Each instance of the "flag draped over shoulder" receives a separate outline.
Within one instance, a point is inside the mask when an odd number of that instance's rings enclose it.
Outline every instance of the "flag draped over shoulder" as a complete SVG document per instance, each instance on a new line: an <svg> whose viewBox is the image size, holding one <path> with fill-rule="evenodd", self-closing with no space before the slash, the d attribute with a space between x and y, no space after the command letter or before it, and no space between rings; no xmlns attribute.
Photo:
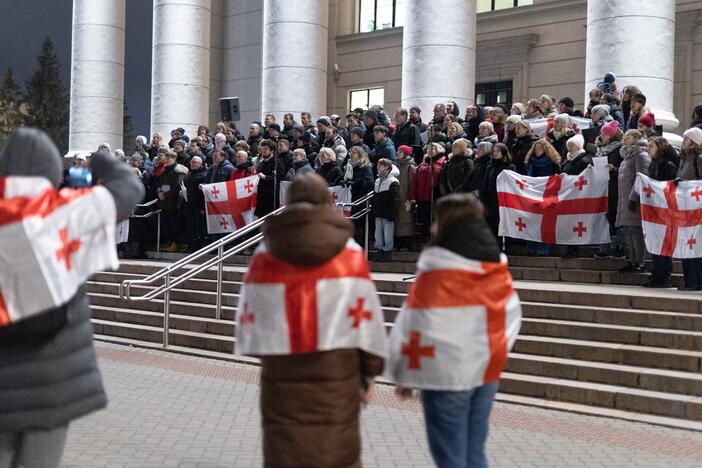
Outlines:
<svg viewBox="0 0 702 468"><path fill-rule="evenodd" d="M497 185L500 215L499 235L552 244L582 245L606 243L610 241L609 226L607 218L608 204L608 187L609 175L606 167L589 167L578 176L570 176L563 174L546 177L527 177L512 171L504 171L498 176Z"/></svg>
<svg viewBox="0 0 702 468"><path fill-rule="evenodd" d="M680 181L677 185L672 181L656 181L639 172L633 189L639 194L642 224L646 246L648 251L653 254L683 259L696 258L702 257L702 202L702 181Z"/></svg>
<svg viewBox="0 0 702 468"><path fill-rule="evenodd" d="M245 226L254 220L254 212L256 205L259 176L251 176L245 178L219 183L202 185L205 201L207 226L208 234L232 232Z"/></svg>
<svg viewBox="0 0 702 468"><path fill-rule="evenodd" d="M318 267L303 267L290 264L271 255L263 244L257 249L252 259L242 287L236 318L236 354L260 356L271 355L289 355L349 348L357 348L382 357L387 354L387 343L381 305L362 249L350 239L346 247L332 259Z"/></svg>
<svg viewBox="0 0 702 468"><path fill-rule="evenodd" d="M93 273L105 269L116 269L118 265L115 243L116 207L112 196L106 188L100 186L84 189L70 189L56 190L47 179L39 177L0 177L0 286L0 327L34 316L46 310L63 305L74 296L78 289Z"/></svg>
<svg viewBox="0 0 702 468"><path fill-rule="evenodd" d="M397 318L389 339L390 353L386 372L397 384L405 387L432 390L459 391L467 390L498 380L507 360L507 355L515 341L521 325L521 308L518 296L512 286L512 280L504 255L500 263L482 262L468 259L441 247L431 247L424 250L418 261L418 276Z"/></svg>

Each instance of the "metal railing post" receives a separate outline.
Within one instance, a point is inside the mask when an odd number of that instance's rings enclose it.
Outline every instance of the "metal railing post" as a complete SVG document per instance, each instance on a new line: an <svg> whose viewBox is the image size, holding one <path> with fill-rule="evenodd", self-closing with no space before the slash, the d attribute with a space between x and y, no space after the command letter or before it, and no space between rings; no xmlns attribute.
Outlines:
<svg viewBox="0 0 702 468"><path fill-rule="evenodd" d="M169 320L170 298L170 278L171 280L170 273L165 276L164 310L164 319L163 344L164 348L167 348L169 344Z"/></svg>
<svg viewBox="0 0 702 468"><path fill-rule="evenodd" d="M161 227L161 213L160 210L157 214L157 231L156 248L156 252L160 252L160 247Z"/></svg>
<svg viewBox="0 0 702 468"><path fill-rule="evenodd" d="M369 200L366 200L365 207L365 239L364 246L365 256L368 261L369 255L368 256L369 247L368 245L369 241L369 214L370 210L369 205Z"/></svg>
<svg viewBox="0 0 702 468"><path fill-rule="evenodd" d="M223 244L218 247L218 252L217 256L218 260L217 277L216 307L216 319L219 320L221 319L222 293L223 271Z"/></svg>

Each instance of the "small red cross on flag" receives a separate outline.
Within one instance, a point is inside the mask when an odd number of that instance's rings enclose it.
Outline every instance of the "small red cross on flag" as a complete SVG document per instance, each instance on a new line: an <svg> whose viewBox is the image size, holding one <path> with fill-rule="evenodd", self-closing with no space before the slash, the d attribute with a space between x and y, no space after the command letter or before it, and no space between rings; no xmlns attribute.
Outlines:
<svg viewBox="0 0 702 468"><path fill-rule="evenodd" d="M522 179L523 180L516 180L516 182L521 190L525 190L524 189L529 187L527 181Z"/></svg>
<svg viewBox="0 0 702 468"><path fill-rule="evenodd" d="M697 243L695 238L690 238L689 240L688 238L687 245L689 246L690 250L693 250L695 245Z"/></svg>
<svg viewBox="0 0 702 468"><path fill-rule="evenodd" d="M410 339L408 343L402 343L401 354L408 357L408 368L411 369L417 370L421 369L421 357L430 358L435 358L435 346L420 346L421 334L417 331L410 331Z"/></svg>
<svg viewBox="0 0 702 468"><path fill-rule="evenodd" d="M649 185L643 188L643 192L645 193L646 198L651 198L652 195L654 191L652 187Z"/></svg>
<svg viewBox="0 0 702 468"><path fill-rule="evenodd" d="M254 314L250 312L249 304L245 302L244 307L244 313L239 316L239 324L242 326L255 323L255 316Z"/></svg>
<svg viewBox="0 0 702 468"><path fill-rule="evenodd" d="M203 185L203 194L205 195L208 233L223 233L230 232L243 227L253 221L257 198L258 175L221 183Z"/></svg>
<svg viewBox="0 0 702 468"><path fill-rule="evenodd" d="M355 307L348 309L348 316L352 318L352 328L358 328L363 320L371 321L373 316L371 311L365 310L364 306L365 298L358 298Z"/></svg>
<svg viewBox="0 0 702 468"><path fill-rule="evenodd" d="M587 179L583 176L579 176L578 181L575 182L575 185L578 189L578 191L582 191L585 186L589 184L588 183Z"/></svg>
<svg viewBox="0 0 702 468"><path fill-rule="evenodd" d="M523 232L523 228L524 229L527 227L526 222L525 224L520 216L515 223L515 224L518 228L519 232Z"/></svg>
<svg viewBox="0 0 702 468"><path fill-rule="evenodd" d="M210 192L214 198L218 198L220 191L216 186L212 188Z"/></svg>
<svg viewBox="0 0 702 468"><path fill-rule="evenodd" d="M255 188L251 180L248 180L246 184L245 183L244 188L247 192L248 193L252 193L254 188Z"/></svg>
<svg viewBox="0 0 702 468"><path fill-rule="evenodd" d="M702 190L700 187L696 187L696 189L695 190L691 192L691 197L693 197L695 198L697 202L699 202L701 197L702 197Z"/></svg>
<svg viewBox="0 0 702 468"><path fill-rule="evenodd" d="M573 232L576 233L577 233L578 237L582 237L584 232L587 232L587 228L583 225L583 222L579 221L577 226L573 227Z"/></svg>
<svg viewBox="0 0 702 468"><path fill-rule="evenodd" d="M59 237L62 245L56 252L56 257L59 262L65 261L66 271L71 271L72 267L71 259L71 255L79 250L80 246L80 240L76 238L69 241L68 237L68 228L65 227L59 230Z"/></svg>

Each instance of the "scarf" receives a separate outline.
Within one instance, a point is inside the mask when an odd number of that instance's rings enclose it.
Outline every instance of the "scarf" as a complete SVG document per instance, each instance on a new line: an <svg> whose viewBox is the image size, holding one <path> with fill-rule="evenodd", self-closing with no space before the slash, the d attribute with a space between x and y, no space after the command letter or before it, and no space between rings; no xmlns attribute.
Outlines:
<svg viewBox="0 0 702 468"><path fill-rule="evenodd" d="M569 153L567 155L567 160L570 161L574 160L576 158L581 155L585 153L585 151L586 150L582 149L577 152L578 153L573 154Z"/></svg>

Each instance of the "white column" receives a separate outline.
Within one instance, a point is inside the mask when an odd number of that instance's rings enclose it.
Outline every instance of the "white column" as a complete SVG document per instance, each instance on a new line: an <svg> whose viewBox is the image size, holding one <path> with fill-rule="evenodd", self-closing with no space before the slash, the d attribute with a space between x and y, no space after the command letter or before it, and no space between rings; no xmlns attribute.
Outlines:
<svg viewBox="0 0 702 468"><path fill-rule="evenodd" d="M406 108L416 105L420 107L426 120L430 119L434 104L455 100L461 109L474 102L475 87L476 25L476 2L472 0L408 0L405 14L406 22L403 32L402 80L402 106Z"/></svg>
<svg viewBox="0 0 702 468"><path fill-rule="evenodd" d="M292 112L298 120L300 112L310 112L314 118L326 114L328 29L329 0L264 0L263 19L261 113L274 113L278 120L282 120L282 113Z"/></svg>
<svg viewBox="0 0 702 468"><path fill-rule="evenodd" d="M679 124L673 112L674 98L675 9L675 0L588 0L587 10L586 93L585 103L589 100L589 91L597 86L607 72L615 73L617 86L620 91L628 84L637 86L647 98L647 105L655 115L657 123L663 125L666 130L674 130Z"/></svg>
<svg viewBox="0 0 702 468"><path fill-rule="evenodd" d="M74 0L73 5L70 113L69 154L81 151L96 151L100 143L109 143L113 149L122 148L123 126L125 20L125 0Z"/></svg>
<svg viewBox="0 0 702 468"><path fill-rule="evenodd" d="M153 15L152 76L151 111L151 133L160 132L167 142L170 138L170 131L178 127L183 127L190 136L195 135L198 125L207 125L209 120L210 44L211 4L210 0L154 0Z"/></svg>

